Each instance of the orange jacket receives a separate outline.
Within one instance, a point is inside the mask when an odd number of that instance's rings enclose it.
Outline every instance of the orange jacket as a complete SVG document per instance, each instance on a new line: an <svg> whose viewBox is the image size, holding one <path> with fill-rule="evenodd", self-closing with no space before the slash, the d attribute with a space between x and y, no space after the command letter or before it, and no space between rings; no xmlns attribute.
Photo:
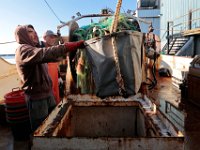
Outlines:
<svg viewBox="0 0 200 150"><path fill-rule="evenodd" d="M49 74L52 80L52 84L53 82L52 87L53 93L55 97L56 103L57 104L60 102L59 91L58 75L58 63L48 63L48 68Z"/></svg>

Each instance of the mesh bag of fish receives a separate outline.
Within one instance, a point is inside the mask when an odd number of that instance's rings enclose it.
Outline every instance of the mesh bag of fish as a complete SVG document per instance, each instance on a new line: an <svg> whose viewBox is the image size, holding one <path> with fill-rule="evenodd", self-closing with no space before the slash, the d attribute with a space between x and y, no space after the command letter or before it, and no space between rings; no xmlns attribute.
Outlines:
<svg viewBox="0 0 200 150"><path fill-rule="evenodd" d="M139 90L142 80L142 49L143 35L140 31L139 26L135 20L129 20L126 16L120 15L118 21L117 32L110 33L109 30L112 23L113 17L108 17L102 20L98 23L93 23L89 25L81 27L73 32L73 36L77 37L77 40L85 40L87 44L85 51L77 51L75 62L77 78L77 86L81 91L82 94L95 94L99 97L104 98L108 96L116 96L120 95L126 97L136 94Z"/></svg>

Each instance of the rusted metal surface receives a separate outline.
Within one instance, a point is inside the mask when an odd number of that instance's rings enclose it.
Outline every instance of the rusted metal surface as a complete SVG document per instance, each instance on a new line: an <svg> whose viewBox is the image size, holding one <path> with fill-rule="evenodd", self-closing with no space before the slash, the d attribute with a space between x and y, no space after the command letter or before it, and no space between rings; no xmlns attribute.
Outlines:
<svg viewBox="0 0 200 150"><path fill-rule="evenodd" d="M46 149L51 150L57 149L84 150L105 150L103 149L110 150L182 150L184 149L183 142L184 138L177 137L171 138L164 138L160 137L152 138L106 138L108 137L102 138L85 138L81 137L69 138L50 138L38 137L38 138L34 140L32 149L35 150L42 150Z"/></svg>
<svg viewBox="0 0 200 150"><path fill-rule="evenodd" d="M167 101L177 107L179 107L179 105L181 98L181 92L179 88L175 87L172 83L172 78L170 77L162 77L158 76L156 77L158 82L157 86L153 89L154 90L149 91L148 96L149 97L158 105L159 105L160 101Z"/></svg>
<svg viewBox="0 0 200 150"><path fill-rule="evenodd" d="M45 121L36 131L33 138L33 149L178 149L183 149L183 144L184 138L170 122L153 106L155 106L146 96L138 95L125 99L121 97L112 97L105 99L101 99L91 95L69 95L67 99L64 100L62 106L56 107L56 108Z"/></svg>
<svg viewBox="0 0 200 150"><path fill-rule="evenodd" d="M171 77L163 77L157 76L157 80L158 84L157 85L153 90L149 91L148 96L157 106L158 108L167 119L169 119L175 127L182 132L184 132L184 122L186 114L183 109L181 103L182 99L181 98L181 91L178 87L174 86L172 82L173 82Z"/></svg>
<svg viewBox="0 0 200 150"><path fill-rule="evenodd" d="M189 74L188 77L188 93L189 101L193 103L195 105L199 107L200 107L200 94L199 89L200 81L200 77L199 75L195 75ZM198 70L199 70L200 70L199 68ZM197 72L200 72L200 71L199 71Z"/></svg>
<svg viewBox="0 0 200 150"><path fill-rule="evenodd" d="M35 134L37 134L41 132L43 132L41 133L45 136L52 136L52 135L54 131L58 126L63 118L63 117L67 111L67 109L68 109L70 105L69 103L66 103L61 106L63 108L58 110L60 111L56 111L54 119L51 119L51 115L49 118L47 122L44 122L49 125L45 126L45 128L41 128L44 126L42 124L40 129L39 127L39 129L35 131Z"/></svg>
<svg viewBox="0 0 200 150"><path fill-rule="evenodd" d="M185 110L187 114L187 116L185 120L185 149L188 150L198 150L200 147L199 136L200 138L200 115L200 111L199 107L197 107L191 103L189 102L191 101L186 101L185 106Z"/></svg>

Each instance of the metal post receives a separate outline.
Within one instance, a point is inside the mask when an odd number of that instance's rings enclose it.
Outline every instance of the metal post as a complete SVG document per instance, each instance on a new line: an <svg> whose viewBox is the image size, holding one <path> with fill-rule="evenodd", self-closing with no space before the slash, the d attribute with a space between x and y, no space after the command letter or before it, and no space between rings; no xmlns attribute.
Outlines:
<svg viewBox="0 0 200 150"><path fill-rule="evenodd" d="M192 11L190 9L188 17L188 30L191 30L192 28Z"/></svg>
<svg viewBox="0 0 200 150"><path fill-rule="evenodd" d="M170 22L168 20L167 25L167 54L169 54L169 46L170 42L169 35L169 26Z"/></svg>
<svg viewBox="0 0 200 150"><path fill-rule="evenodd" d="M173 41L173 36L174 38L173 33L174 32L173 29L174 29L173 22L170 22L172 27L171 28L171 36Z"/></svg>

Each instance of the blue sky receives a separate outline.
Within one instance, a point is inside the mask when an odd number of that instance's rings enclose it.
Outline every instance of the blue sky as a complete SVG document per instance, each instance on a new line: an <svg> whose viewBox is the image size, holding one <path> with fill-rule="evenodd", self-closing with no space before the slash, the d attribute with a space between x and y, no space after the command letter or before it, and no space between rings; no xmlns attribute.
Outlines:
<svg viewBox="0 0 200 150"><path fill-rule="evenodd" d="M0 10L0 43L11 41L15 41L14 32L17 25L22 24L32 24L37 32L39 37L42 37L44 31L48 29L52 30L56 33L56 27L61 24L59 21L51 11L48 7L44 0L4 0L6 1L1 1ZM46 0L51 7L54 11L60 20L65 22L70 20L72 16L76 16L76 13L79 12L83 15L86 14L91 14L100 13L102 8L111 8L114 12L118 0ZM10 53L14 53L17 46L16 42L11 44L0 44L0 54ZM137 0L123 0L122 5L121 11L125 13L128 9L135 10L136 6ZM62 28L62 35L67 34L67 28ZM84 22L80 22L80 26L90 24L86 21ZM66 29L66 33L65 32Z"/></svg>

